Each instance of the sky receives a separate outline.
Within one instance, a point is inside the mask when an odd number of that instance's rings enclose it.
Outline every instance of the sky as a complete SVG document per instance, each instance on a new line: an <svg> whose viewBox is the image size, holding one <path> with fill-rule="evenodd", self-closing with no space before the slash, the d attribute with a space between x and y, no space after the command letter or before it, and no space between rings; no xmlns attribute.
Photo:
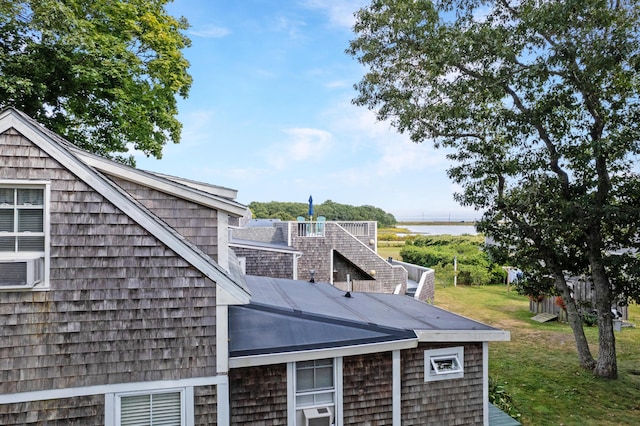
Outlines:
<svg viewBox="0 0 640 426"><path fill-rule="evenodd" d="M357 95L354 87L367 70L345 51L353 37L354 12L368 3L363 0L176 0L166 8L174 16L184 16L192 26L186 32L193 45L183 52L189 62L193 83L188 99L178 99L179 119L183 125L181 143L165 146L161 160L136 155L137 168L169 174L238 190L239 203L279 201L306 203L311 194L316 205L328 200L353 206L372 205L393 214L397 220L468 220L481 217L473 208L462 208L453 198L453 193L459 190L447 176L446 171L451 165L444 151L434 149L428 142L417 144L384 122L377 122L374 113L350 102Z"/></svg>

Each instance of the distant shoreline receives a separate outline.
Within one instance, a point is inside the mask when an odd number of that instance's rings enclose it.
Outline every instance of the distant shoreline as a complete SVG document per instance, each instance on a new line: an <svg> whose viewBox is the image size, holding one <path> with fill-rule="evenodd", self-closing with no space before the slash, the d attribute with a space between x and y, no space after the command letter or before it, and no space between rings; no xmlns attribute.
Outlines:
<svg viewBox="0 0 640 426"><path fill-rule="evenodd" d="M397 222L396 227L409 226L475 226L477 221L403 221L401 222Z"/></svg>

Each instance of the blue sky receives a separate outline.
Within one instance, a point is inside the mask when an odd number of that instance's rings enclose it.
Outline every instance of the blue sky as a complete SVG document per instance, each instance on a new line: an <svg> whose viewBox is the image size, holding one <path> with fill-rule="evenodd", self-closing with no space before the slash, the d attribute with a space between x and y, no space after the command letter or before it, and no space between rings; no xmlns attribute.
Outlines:
<svg viewBox="0 0 640 426"><path fill-rule="evenodd" d="M364 107L353 106L350 101L356 94L354 87L366 70L344 51L352 37L353 13L368 2L361 0L176 0L167 7L172 16L185 16L192 26L188 31L193 46L185 51L194 82L188 99L179 101L179 119L184 125L181 144L166 146L161 160L136 157L138 168L165 173L236 189L240 203L277 201L306 202L311 194L316 205L326 200L353 205L373 205L395 215L397 219L454 220L478 218L480 214L455 202L452 195L457 189L445 174L449 164L444 151L435 150L427 143L415 144L385 123L376 122L374 115Z"/></svg>

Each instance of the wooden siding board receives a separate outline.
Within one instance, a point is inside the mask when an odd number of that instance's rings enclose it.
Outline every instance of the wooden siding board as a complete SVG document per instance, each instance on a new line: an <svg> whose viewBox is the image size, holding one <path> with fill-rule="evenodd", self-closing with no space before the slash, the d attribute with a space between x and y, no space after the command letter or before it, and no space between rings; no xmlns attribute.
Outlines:
<svg viewBox="0 0 640 426"><path fill-rule="evenodd" d="M69 425L73 426L100 425L104 424L104 395L83 397L59 399L24 403L0 405L0 425L33 425L64 426Z"/></svg>
<svg viewBox="0 0 640 426"><path fill-rule="evenodd" d="M212 376L216 374L215 325L215 284L178 256L101 196L22 137L6 133L0 136L0 178L51 180L51 241L50 290L45 292L3 292L0 301L0 360L0 394L102 384Z"/></svg>
<svg viewBox="0 0 640 426"><path fill-rule="evenodd" d="M392 357L390 352L385 353L369 354L343 358L343 419L345 425L358 424L392 425L393 402L392 369Z"/></svg>
<svg viewBox="0 0 640 426"><path fill-rule="evenodd" d="M231 424L239 426L243 425L262 426L287 425L287 378L286 363L277 365L234 369L229 372Z"/></svg>
<svg viewBox="0 0 640 426"><path fill-rule="evenodd" d="M110 177L113 181L178 232L212 258L217 260L218 250L218 229L217 210L196 204L139 184L114 177Z"/></svg>
<svg viewBox="0 0 640 426"><path fill-rule="evenodd" d="M456 425L483 425L482 351L482 343L469 343L460 345L430 344L420 344L418 348L401 351L402 379L401 416L403 425L426 425L430 424L439 425L443 424ZM424 382L424 350L464 345L464 378L429 382Z"/></svg>
<svg viewBox="0 0 640 426"><path fill-rule="evenodd" d="M217 390L216 386L203 386L194 388L194 424L197 426L211 426L217 424Z"/></svg>

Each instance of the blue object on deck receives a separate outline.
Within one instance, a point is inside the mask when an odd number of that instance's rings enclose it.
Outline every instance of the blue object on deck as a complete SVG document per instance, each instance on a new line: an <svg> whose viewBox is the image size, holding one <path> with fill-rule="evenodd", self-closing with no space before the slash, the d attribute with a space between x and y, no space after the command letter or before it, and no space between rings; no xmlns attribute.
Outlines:
<svg viewBox="0 0 640 426"><path fill-rule="evenodd" d="M308 213L311 218L314 214L313 201L311 194L308 201L309 203L309 208Z"/></svg>

